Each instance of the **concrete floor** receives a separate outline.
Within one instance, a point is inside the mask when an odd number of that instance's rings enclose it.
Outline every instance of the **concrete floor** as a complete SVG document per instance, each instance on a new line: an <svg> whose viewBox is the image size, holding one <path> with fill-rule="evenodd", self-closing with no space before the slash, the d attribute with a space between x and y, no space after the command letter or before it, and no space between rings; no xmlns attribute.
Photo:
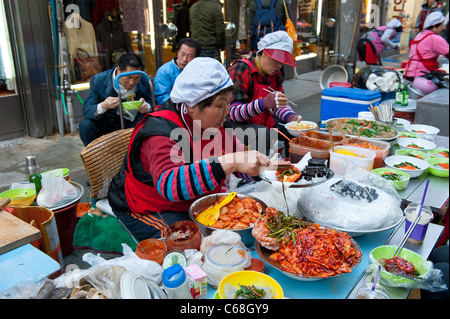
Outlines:
<svg viewBox="0 0 450 319"><path fill-rule="evenodd" d="M8 189L12 183L26 181L28 177L25 161L27 155L36 155L42 172L57 168L69 168L71 180L83 186L85 192L80 201L82 203L87 201L91 189L86 183L88 179L84 166L79 154L84 147L77 133L71 133L63 136L56 134L42 138L23 137L0 142L0 192ZM320 122L321 90L319 84L321 72L320 70L298 75L295 79L285 81L284 86L287 97L299 106L293 110L302 115L304 120ZM75 251L74 253L66 257L64 261L66 265L74 264L84 269L90 266L81 260L82 256L86 251ZM390 57L384 65L399 67L403 58ZM115 257L118 255L101 255L105 258ZM359 63L356 67L360 68L365 65Z"/></svg>

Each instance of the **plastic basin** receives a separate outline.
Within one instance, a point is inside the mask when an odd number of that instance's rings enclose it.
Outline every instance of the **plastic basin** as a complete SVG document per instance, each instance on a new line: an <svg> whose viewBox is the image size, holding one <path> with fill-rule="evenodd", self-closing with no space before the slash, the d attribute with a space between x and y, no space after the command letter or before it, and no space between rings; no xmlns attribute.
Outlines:
<svg viewBox="0 0 450 319"><path fill-rule="evenodd" d="M13 189L5 191L0 194L0 198L10 198L11 201L9 205L14 206L20 206L22 207L26 206L30 206L34 201L36 197L36 190L32 188L16 188L18 189Z"/></svg>

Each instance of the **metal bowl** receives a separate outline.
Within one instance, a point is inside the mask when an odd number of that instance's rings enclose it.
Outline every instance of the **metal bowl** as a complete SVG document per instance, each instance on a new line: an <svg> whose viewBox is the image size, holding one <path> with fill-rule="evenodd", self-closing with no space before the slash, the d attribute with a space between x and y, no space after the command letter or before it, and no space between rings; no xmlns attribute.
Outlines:
<svg viewBox="0 0 450 319"><path fill-rule="evenodd" d="M347 71L343 66L339 65L332 65L328 67L322 72L322 73L320 77L319 83L321 90L323 90L327 88L329 88L329 84L332 82L347 82L348 80L348 75Z"/></svg>
<svg viewBox="0 0 450 319"><path fill-rule="evenodd" d="M207 226L198 222L193 215L209 207L214 205L219 198L224 195L228 195L230 193L218 193L205 196L197 200L191 205L188 213L190 218L198 225L201 232L203 236L209 236L214 231L219 229L217 228ZM255 238L253 237L252 232L253 227L247 227L249 228L236 229L232 229L232 231L238 233L241 237L242 242L248 247L252 246L255 242ZM253 199L261 204L263 208L263 213L267 209L267 205L262 201L254 197L241 194L235 195L240 199L249 198Z"/></svg>

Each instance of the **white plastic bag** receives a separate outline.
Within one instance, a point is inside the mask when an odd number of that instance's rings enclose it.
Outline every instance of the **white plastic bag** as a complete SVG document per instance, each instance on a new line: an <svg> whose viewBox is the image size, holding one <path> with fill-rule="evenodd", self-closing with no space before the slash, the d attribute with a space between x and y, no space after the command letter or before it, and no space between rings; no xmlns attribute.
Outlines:
<svg viewBox="0 0 450 319"><path fill-rule="evenodd" d="M62 170L54 170L47 173L42 176L42 188L37 197L37 204L51 209L55 207L63 206L65 204L69 203L77 198L78 194L78 189L64 179Z"/></svg>
<svg viewBox="0 0 450 319"><path fill-rule="evenodd" d="M391 226L400 221L403 217L403 212L401 208L401 199L397 192L388 181L384 179L380 176L358 167L352 163L348 161L343 178L339 177L334 178L320 185L303 190L298 200L298 205L301 215L324 226L334 227L350 231L369 231ZM376 196L369 197L365 194L350 192L346 192L345 190L352 187L356 187L360 190L364 189L371 193L376 190Z"/></svg>

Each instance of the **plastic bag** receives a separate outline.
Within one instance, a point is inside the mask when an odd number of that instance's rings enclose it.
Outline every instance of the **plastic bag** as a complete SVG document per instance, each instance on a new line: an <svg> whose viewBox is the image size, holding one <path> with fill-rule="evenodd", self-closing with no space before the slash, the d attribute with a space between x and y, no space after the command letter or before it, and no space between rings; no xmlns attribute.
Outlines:
<svg viewBox="0 0 450 319"><path fill-rule="evenodd" d="M116 271L121 267L125 270L132 271L139 275L145 279L150 280L157 284L161 284L163 269L161 265L153 261L141 259L137 256L128 245L122 243L123 249L123 256L117 258L106 260L98 255L87 253L83 255L83 260L91 265L89 269L81 270L77 269L67 272L55 279L55 283L56 287L74 287L79 284L82 279L85 279L101 293L109 299L121 299L120 286L120 279L121 273Z"/></svg>
<svg viewBox="0 0 450 319"><path fill-rule="evenodd" d="M62 170L58 169L49 172L42 176L42 188L37 197L37 204L51 209L52 208L62 206L65 204L69 203L77 198L79 194L77 188L64 179Z"/></svg>
<svg viewBox="0 0 450 319"><path fill-rule="evenodd" d="M441 270L434 267L432 261L424 261L424 265L415 265L416 267L419 266L425 267L429 269L425 274L421 276L424 280L410 280L406 278L402 277L396 277L392 280L393 277L389 277L383 276L383 273L380 273L379 278L379 282L383 285L391 287L398 287L412 289L423 289L432 292L444 291L444 290L448 289L446 285L443 280L443 274ZM374 278L377 272L379 265L377 261L370 260L375 263L372 263L366 268L366 272L369 273L366 283L373 283Z"/></svg>
<svg viewBox="0 0 450 319"><path fill-rule="evenodd" d="M310 188L306 188L302 191L298 200L298 206L301 214L305 217L324 226L334 227L342 230L351 231L367 231L379 229L391 226L399 222L403 219L403 212L401 208L401 199L396 191L389 182L376 174L360 168L348 161L342 178L336 177L320 185Z"/></svg>

